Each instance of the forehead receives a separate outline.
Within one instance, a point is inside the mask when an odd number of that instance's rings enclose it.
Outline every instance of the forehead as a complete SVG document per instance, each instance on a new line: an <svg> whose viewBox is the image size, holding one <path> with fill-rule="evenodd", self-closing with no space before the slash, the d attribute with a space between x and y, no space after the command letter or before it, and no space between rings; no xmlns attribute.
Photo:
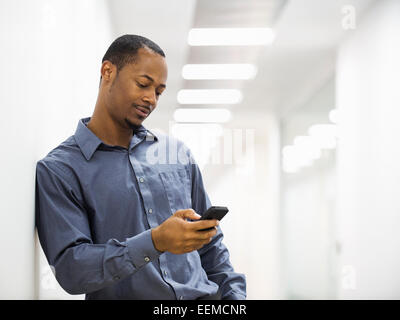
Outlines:
<svg viewBox="0 0 400 320"><path fill-rule="evenodd" d="M157 82L165 84L167 77L167 65L164 57L146 48L140 48L137 53L135 58L135 62L127 65L123 68L128 73L135 76L140 75L146 74L152 78Z"/></svg>

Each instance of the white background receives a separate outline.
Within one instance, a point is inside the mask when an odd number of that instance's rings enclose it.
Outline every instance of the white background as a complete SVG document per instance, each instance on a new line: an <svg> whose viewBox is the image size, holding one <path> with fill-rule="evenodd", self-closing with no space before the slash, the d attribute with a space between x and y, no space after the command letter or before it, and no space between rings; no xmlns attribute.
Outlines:
<svg viewBox="0 0 400 320"><path fill-rule="evenodd" d="M400 2L395 0L365 1L340 1L295 0L285 2L273 26L276 33L275 43L270 47L258 49L254 62L259 70L256 78L243 84L244 101L232 109L233 119L223 127L227 129L254 129L254 160L248 166L236 163L203 166L204 181L213 204L229 206L230 212L221 224L235 269L247 275L248 299L400 299L399 253L400 205L398 186L400 171L399 128L398 124L400 97L398 88L400 71ZM1 72L0 89L2 153L0 163L0 221L0 299L83 299L66 294L57 284L38 245L34 228L34 190L36 162L73 133L79 119L92 114L97 95L101 59L112 40L123 33L135 33L148 36L165 49L169 71L168 88L152 118L144 125L167 132L177 103L176 93L184 84L180 72L189 54L186 38L189 30L202 15L197 1L147 1L65 0L55 1L1 0L0 5ZM337 108L339 136L337 148L328 152L311 166L294 173L284 173L281 168L281 148L293 142L295 136L307 134L307 128L312 124L329 122L328 112ZM344 5L354 6L357 24L349 30L343 26ZM225 59L231 63L235 56L232 52Z"/></svg>

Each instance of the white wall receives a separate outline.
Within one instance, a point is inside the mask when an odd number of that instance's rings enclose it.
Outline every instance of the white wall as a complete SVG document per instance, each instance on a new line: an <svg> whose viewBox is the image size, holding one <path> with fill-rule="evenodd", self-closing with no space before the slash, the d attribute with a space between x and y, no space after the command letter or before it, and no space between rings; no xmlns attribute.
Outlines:
<svg viewBox="0 0 400 320"><path fill-rule="evenodd" d="M106 3L102 0L34 0L10 0L0 2L0 29L2 73L0 80L0 98L1 104L0 133L2 137L2 156L0 170L1 181L0 188L1 199L0 204L1 219L0 248L2 255L0 266L0 299L61 298L65 296L60 287L51 285L51 276L45 269L37 270L35 266L47 267L46 261L43 265L43 256L35 261L34 212L34 178L36 161L40 159L74 132L79 118L90 116L94 107L97 94L101 59L111 40L111 32Z"/></svg>
<svg viewBox="0 0 400 320"><path fill-rule="evenodd" d="M363 20L340 47L337 65L337 98L339 113L339 129L340 141L338 151L338 236L342 250L339 263L341 278L338 284L340 299L400 299L400 256L400 199L399 195L400 167L400 128L399 123L400 107L400 2L396 0L382 0L375 3Z"/></svg>
<svg viewBox="0 0 400 320"><path fill-rule="evenodd" d="M285 177L282 182L283 188L282 219L283 247L282 245L283 265L282 269L286 299L335 299L336 295L335 280L336 282L334 223L334 213L336 197L336 186L335 163L331 154L323 160L318 160L318 164L314 165L293 177Z"/></svg>
<svg viewBox="0 0 400 320"><path fill-rule="evenodd" d="M334 219L336 196L336 167L334 150L322 150L321 157L317 159L308 167L302 167L297 172L283 173L282 178L281 228L282 232L282 276L284 292L284 297L288 299L332 299L336 298L335 233ZM287 114L282 120L282 147L292 145L296 136L306 136L310 127L316 124L330 123L328 115L335 105L335 85L334 76L331 79L319 86L305 103Z"/></svg>

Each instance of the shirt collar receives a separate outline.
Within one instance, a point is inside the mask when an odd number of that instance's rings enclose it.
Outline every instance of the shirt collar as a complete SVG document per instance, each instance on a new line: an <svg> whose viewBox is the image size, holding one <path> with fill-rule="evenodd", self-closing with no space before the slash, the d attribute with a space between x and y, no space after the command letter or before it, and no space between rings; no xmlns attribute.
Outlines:
<svg viewBox="0 0 400 320"><path fill-rule="evenodd" d="M83 154L87 160L90 160L94 153L102 142L102 140L97 137L88 127L87 129L87 124L90 120L90 116L79 120L77 128L74 136L77 143ZM134 134L141 138L146 137L146 141L159 141L156 135L148 130L142 125L134 129Z"/></svg>

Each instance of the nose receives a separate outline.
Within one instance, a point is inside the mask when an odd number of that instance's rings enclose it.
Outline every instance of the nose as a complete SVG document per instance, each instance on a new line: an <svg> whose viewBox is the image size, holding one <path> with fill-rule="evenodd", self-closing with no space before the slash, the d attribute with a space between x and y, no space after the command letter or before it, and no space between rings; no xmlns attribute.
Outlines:
<svg viewBox="0 0 400 320"><path fill-rule="evenodd" d="M143 96L142 100L147 103L151 105L151 106L153 109L156 105L156 101L157 101L155 92L151 93L152 92L148 92Z"/></svg>

